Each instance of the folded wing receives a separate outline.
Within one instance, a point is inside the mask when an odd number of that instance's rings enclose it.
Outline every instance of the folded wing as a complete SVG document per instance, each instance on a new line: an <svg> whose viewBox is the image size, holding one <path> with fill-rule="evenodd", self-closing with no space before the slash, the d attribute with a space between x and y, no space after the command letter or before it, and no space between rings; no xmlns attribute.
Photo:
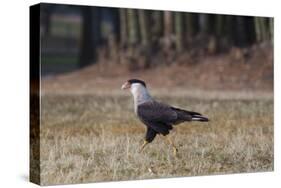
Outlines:
<svg viewBox="0 0 281 188"><path fill-rule="evenodd" d="M155 101L151 100L146 102L139 105L138 104L137 114L139 118L143 123L156 132L164 135L168 134L170 129L174 128L171 126L174 125L187 121L209 121L208 118L207 118L203 116L199 113L185 110L177 108Z"/></svg>
<svg viewBox="0 0 281 188"><path fill-rule="evenodd" d="M157 132L158 133L160 133L164 135L168 134L170 132L168 131L172 129L172 124L176 121L178 117L176 112L175 111L171 109L171 107L165 104L154 101L149 101L139 105L137 110L137 114L141 121L150 128Z"/></svg>

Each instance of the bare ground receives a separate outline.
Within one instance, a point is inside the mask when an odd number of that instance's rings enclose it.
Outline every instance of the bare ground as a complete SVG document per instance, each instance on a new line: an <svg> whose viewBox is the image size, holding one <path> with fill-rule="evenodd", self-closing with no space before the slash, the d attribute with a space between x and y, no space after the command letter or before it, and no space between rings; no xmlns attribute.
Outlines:
<svg viewBox="0 0 281 188"><path fill-rule="evenodd" d="M67 93L71 94L76 93L96 93L102 90L109 92L120 90L120 85L126 80L130 78L139 78L145 80L152 89L167 89L172 90L176 89L193 91L193 90L216 91L221 91L254 92L259 91L272 93L273 89L273 50L272 46L255 46L249 49L233 49L227 54L214 55L199 57L190 62L181 62L190 58L186 57L178 57L173 64L153 67L149 69L141 69L137 71L130 71L127 64L117 63L111 60L98 64L87 67L81 70L61 75L45 77L42 82L42 91L45 93Z"/></svg>

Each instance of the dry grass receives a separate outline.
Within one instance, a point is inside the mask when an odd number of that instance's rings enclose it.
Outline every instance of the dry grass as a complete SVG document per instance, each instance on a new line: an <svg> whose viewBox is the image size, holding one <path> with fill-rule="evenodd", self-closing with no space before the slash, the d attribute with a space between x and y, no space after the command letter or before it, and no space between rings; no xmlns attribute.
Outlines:
<svg viewBox="0 0 281 188"><path fill-rule="evenodd" d="M160 136L140 154L137 152L145 132L145 128L137 119L133 113L131 97L119 95L106 96L90 95L43 95L42 100L41 155L41 185L122 180L186 176L263 171L273 171L273 98L245 99L203 99L180 96L175 97L163 96L158 99L173 105L201 112L212 120L208 123L187 123L176 126L172 135L179 149L179 155L175 158L172 154L172 150Z"/></svg>

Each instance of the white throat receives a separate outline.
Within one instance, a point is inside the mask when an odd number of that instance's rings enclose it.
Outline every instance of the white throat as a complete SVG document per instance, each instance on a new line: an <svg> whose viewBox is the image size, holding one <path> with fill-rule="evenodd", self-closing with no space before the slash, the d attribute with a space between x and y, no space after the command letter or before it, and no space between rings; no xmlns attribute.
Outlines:
<svg viewBox="0 0 281 188"><path fill-rule="evenodd" d="M148 92L148 90L143 85L138 83L134 83L133 85L132 83L130 90L133 96L134 100L134 108L136 113L137 111L137 106L142 103L146 102L152 99L152 98Z"/></svg>

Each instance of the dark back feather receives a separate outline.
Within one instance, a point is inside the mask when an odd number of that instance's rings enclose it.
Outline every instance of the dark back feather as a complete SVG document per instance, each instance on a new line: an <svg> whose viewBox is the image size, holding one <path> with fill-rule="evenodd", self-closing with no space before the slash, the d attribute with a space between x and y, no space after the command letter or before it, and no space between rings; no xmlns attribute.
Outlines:
<svg viewBox="0 0 281 188"><path fill-rule="evenodd" d="M171 123L177 119L177 113L169 106L165 104L164 104L152 100L148 101L139 105L138 104L137 113L138 117L143 120L146 121L154 122Z"/></svg>
<svg viewBox="0 0 281 188"><path fill-rule="evenodd" d="M177 119L177 113L171 109L171 107L165 104L161 103L152 100L138 105L137 112L137 114L139 118L144 124L158 133L160 133L164 135L168 134L170 132L168 131L172 129L172 125Z"/></svg>
<svg viewBox="0 0 281 188"><path fill-rule="evenodd" d="M170 106L156 101L151 100L146 102L139 105L138 106L137 110L137 114L140 120L149 128L153 129L156 133L160 133L164 135L168 134L170 129L174 128L171 126L174 125L187 121L208 121L208 118L204 117L199 113L185 110L173 107ZM151 134L153 133L148 133Z"/></svg>

